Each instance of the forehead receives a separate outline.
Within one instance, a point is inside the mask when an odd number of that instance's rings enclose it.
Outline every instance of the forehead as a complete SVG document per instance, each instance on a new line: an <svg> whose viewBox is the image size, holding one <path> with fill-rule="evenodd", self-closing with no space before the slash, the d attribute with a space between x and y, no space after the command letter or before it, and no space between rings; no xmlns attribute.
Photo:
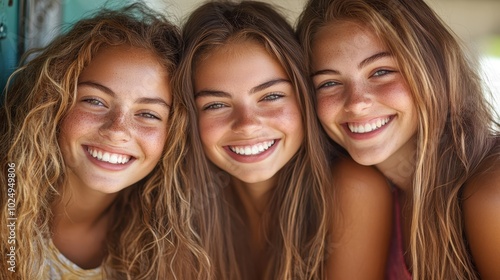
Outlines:
<svg viewBox="0 0 500 280"><path fill-rule="evenodd" d="M338 20L334 21L331 21L318 28L313 37L313 46L326 40L339 44L345 43L352 44L352 43L363 44L372 43L383 44L382 39L377 34L373 28L367 24L355 21L345 20Z"/></svg>
<svg viewBox="0 0 500 280"><path fill-rule="evenodd" d="M312 54L313 62L316 64L328 58L336 57L345 59L360 56L364 56L370 53L375 52L388 51L386 44L380 39L372 28L365 24L352 21L334 21L319 28L313 37L312 46Z"/></svg>
<svg viewBox="0 0 500 280"><path fill-rule="evenodd" d="M207 84L221 86L230 84L234 87L254 84L267 79L286 78L287 76L284 69L279 61L272 55L268 51L262 44L254 40L238 40L227 43L209 51L197 61L195 69L195 85L201 86Z"/></svg>

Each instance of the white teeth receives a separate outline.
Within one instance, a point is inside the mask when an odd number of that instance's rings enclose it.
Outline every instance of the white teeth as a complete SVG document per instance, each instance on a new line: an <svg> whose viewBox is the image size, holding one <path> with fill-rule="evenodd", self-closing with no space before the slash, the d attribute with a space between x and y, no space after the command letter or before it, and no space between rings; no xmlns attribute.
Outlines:
<svg viewBox="0 0 500 280"><path fill-rule="evenodd" d="M271 147L275 142L273 139L272 141L268 141L251 146L238 147L234 146L229 146L230 149L237 154L242 155L257 155L263 152Z"/></svg>
<svg viewBox="0 0 500 280"><path fill-rule="evenodd" d="M383 126L389 122L390 118L390 117L385 118L387 119L378 119L376 122L372 123L362 124L358 125L356 124L348 123L349 130L354 133L366 133L371 132Z"/></svg>
<svg viewBox="0 0 500 280"><path fill-rule="evenodd" d="M88 146L87 150L91 156L99 160L99 161L108 162L114 164L123 164L127 163L130 159L131 158L130 156L111 153L100 151L102 150L95 150L89 147Z"/></svg>

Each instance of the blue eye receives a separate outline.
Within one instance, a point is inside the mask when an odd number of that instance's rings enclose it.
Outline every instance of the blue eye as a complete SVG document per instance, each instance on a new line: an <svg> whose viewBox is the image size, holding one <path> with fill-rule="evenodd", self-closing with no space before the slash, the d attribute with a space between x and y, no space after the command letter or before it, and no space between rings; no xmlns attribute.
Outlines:
<svg viewBox="0 0 500 280"><path fill-rule="evenodd" d="M154 119L161 120L159 117L151 113L139 113L138 116L139 116L150 119Z"/></svg>
<svg viewBox="0 0 500 280"><path fill-rule="evenodd" d="M211 103L207 105L202 108L204 110L216 110L221 108L226 107L223 103Z"/></svg>
<svg viewBox="0 0 500 280"><path fill-rule="evenodd" d="M338 85L339 83L333 81L330 81L323 83L318 86L317 89L318 90L324 88L332 87Z"/></svg>
<svg viewBox="0 0 500 280"><path fill-rule="evenodd" d="M281 98L284 97L284 94L280 93L271 93L267 95L262 98L262 100L267 101L273 101Z"/></svg>
<svg viewBox="0 0 500 280"><path fill-rule="evenodd" d="M88 99L84 99L83 101L90 104L90 105L97 106L104 106L104 104L100 101L98 99L92 98L86 98Z"/></svg>
<svg viewBox="0 0 500 280"><path fill-rule="evenodd" d="M383 76L394 72L394 71L383 69L379 70L378 70L372 75L375 77Z"/></svg>

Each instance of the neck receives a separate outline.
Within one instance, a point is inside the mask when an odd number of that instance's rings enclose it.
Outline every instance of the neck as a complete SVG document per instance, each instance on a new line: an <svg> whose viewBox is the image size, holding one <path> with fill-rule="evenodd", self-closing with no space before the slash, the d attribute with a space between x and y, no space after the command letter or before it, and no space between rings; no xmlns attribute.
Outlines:
<svg viewBox="0 0 500 280"><path fill-rule="evenodd" d="M383 162L376 165L377 169L383 173L386 178L387 178L395 185L400 189L405 192L412 192L413 177L415 172L416 166L416 149L414 144L414 140L411 140L399 150Z"/></svg>
<svg viewBox="0 0 500 280"><path fill-rule="evenodd" d="M243 217L249 230L249 238L250 252L258 275L262 276L267 266L269 256L265 253L268 247L266 243L266 235L265 231L267 227L264 224L263 215L267 209L271 197L277 181L276 178L272 178L264 182L254 183L246 183L233 178L233 185L235 194L241 202L243 209Z"/></svg>
<svg viewBox="0 0 500 280"><path fill-rule="evenodd" d="M254 183L247 183L239 180L233 177L232 182L236 194L242 202L245 211L247 215L255 215L260 217L267 207L268 203L277 180L274 177L266 181Z"/></svg>
<svg viewBox="0 0 500 280"><path fill-rule="evenodd" d="M68 191L72 188L65 187L60 199L55 202L52 207L55 220L68 222L72 224L87 225L90 227L100 221L108 212L109 207L115 199L116 194L103 194L98 192L88 191L90 192Z"/></svg>
<svg viewBox="0 0 500 280"><path fill-rule="evenodd" d="M117 194L106 194L87 188L78 188L71 184L66 184L60 190L61 198L53 203L52 208L54 215L52 222L52 240L57 249L66 257L74 263L81 267L86 269L96 267L100 265L106 253L106 238L112 213L109 209Z"/></svg>

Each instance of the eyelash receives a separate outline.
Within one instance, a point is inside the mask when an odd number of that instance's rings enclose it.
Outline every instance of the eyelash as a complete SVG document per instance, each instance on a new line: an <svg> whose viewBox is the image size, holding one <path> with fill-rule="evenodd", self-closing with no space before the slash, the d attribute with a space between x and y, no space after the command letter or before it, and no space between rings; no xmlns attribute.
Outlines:
<svg viewBox="0 0 500 280"><path fill-rule="evenodd" d="M318 90L322 89L323 88L332 87L338 85L339 83L333 81L329 81L324 83L323 83L318 86L317 89Z"/></svg>
<svg viewBox="0 0 500 280"><path fill-rule="evenodd" d="M216 110L224 107L226 106L222 103L216 102L208 104L207 105L203 107L204 112L205 111L208 110Z"/></svg>
<svg viewBox="0 0 500 280"><path fill-rule="evenodd" d="M371 76L378 77L382 76L396 72L394 71L393 71L385 69L382 69L375 71L373 75Z"/></svg>
<svg viewBox="0 0 500 280"><path fill-rule="evenodd" d="M144 113L140 113L136 115L149 119L154 119L161 120L161 118L154 114L150 113L146 113L148 112Z"/></svg>
<svg viewBox="0 0 500 280"><path fill-rule="evenodd" d="M261 99L263 101L275 101L284 97L285 95L281 93L273 92L275 93L272 93L268 94Z"/></svg>
<svg viewBox="0 0 500 280"><path fill-rule="evenodd" d="M93 106L105 106L103 102L95 98L87 98L82 100L84 101L82 102L85 102Z"/></svg>

